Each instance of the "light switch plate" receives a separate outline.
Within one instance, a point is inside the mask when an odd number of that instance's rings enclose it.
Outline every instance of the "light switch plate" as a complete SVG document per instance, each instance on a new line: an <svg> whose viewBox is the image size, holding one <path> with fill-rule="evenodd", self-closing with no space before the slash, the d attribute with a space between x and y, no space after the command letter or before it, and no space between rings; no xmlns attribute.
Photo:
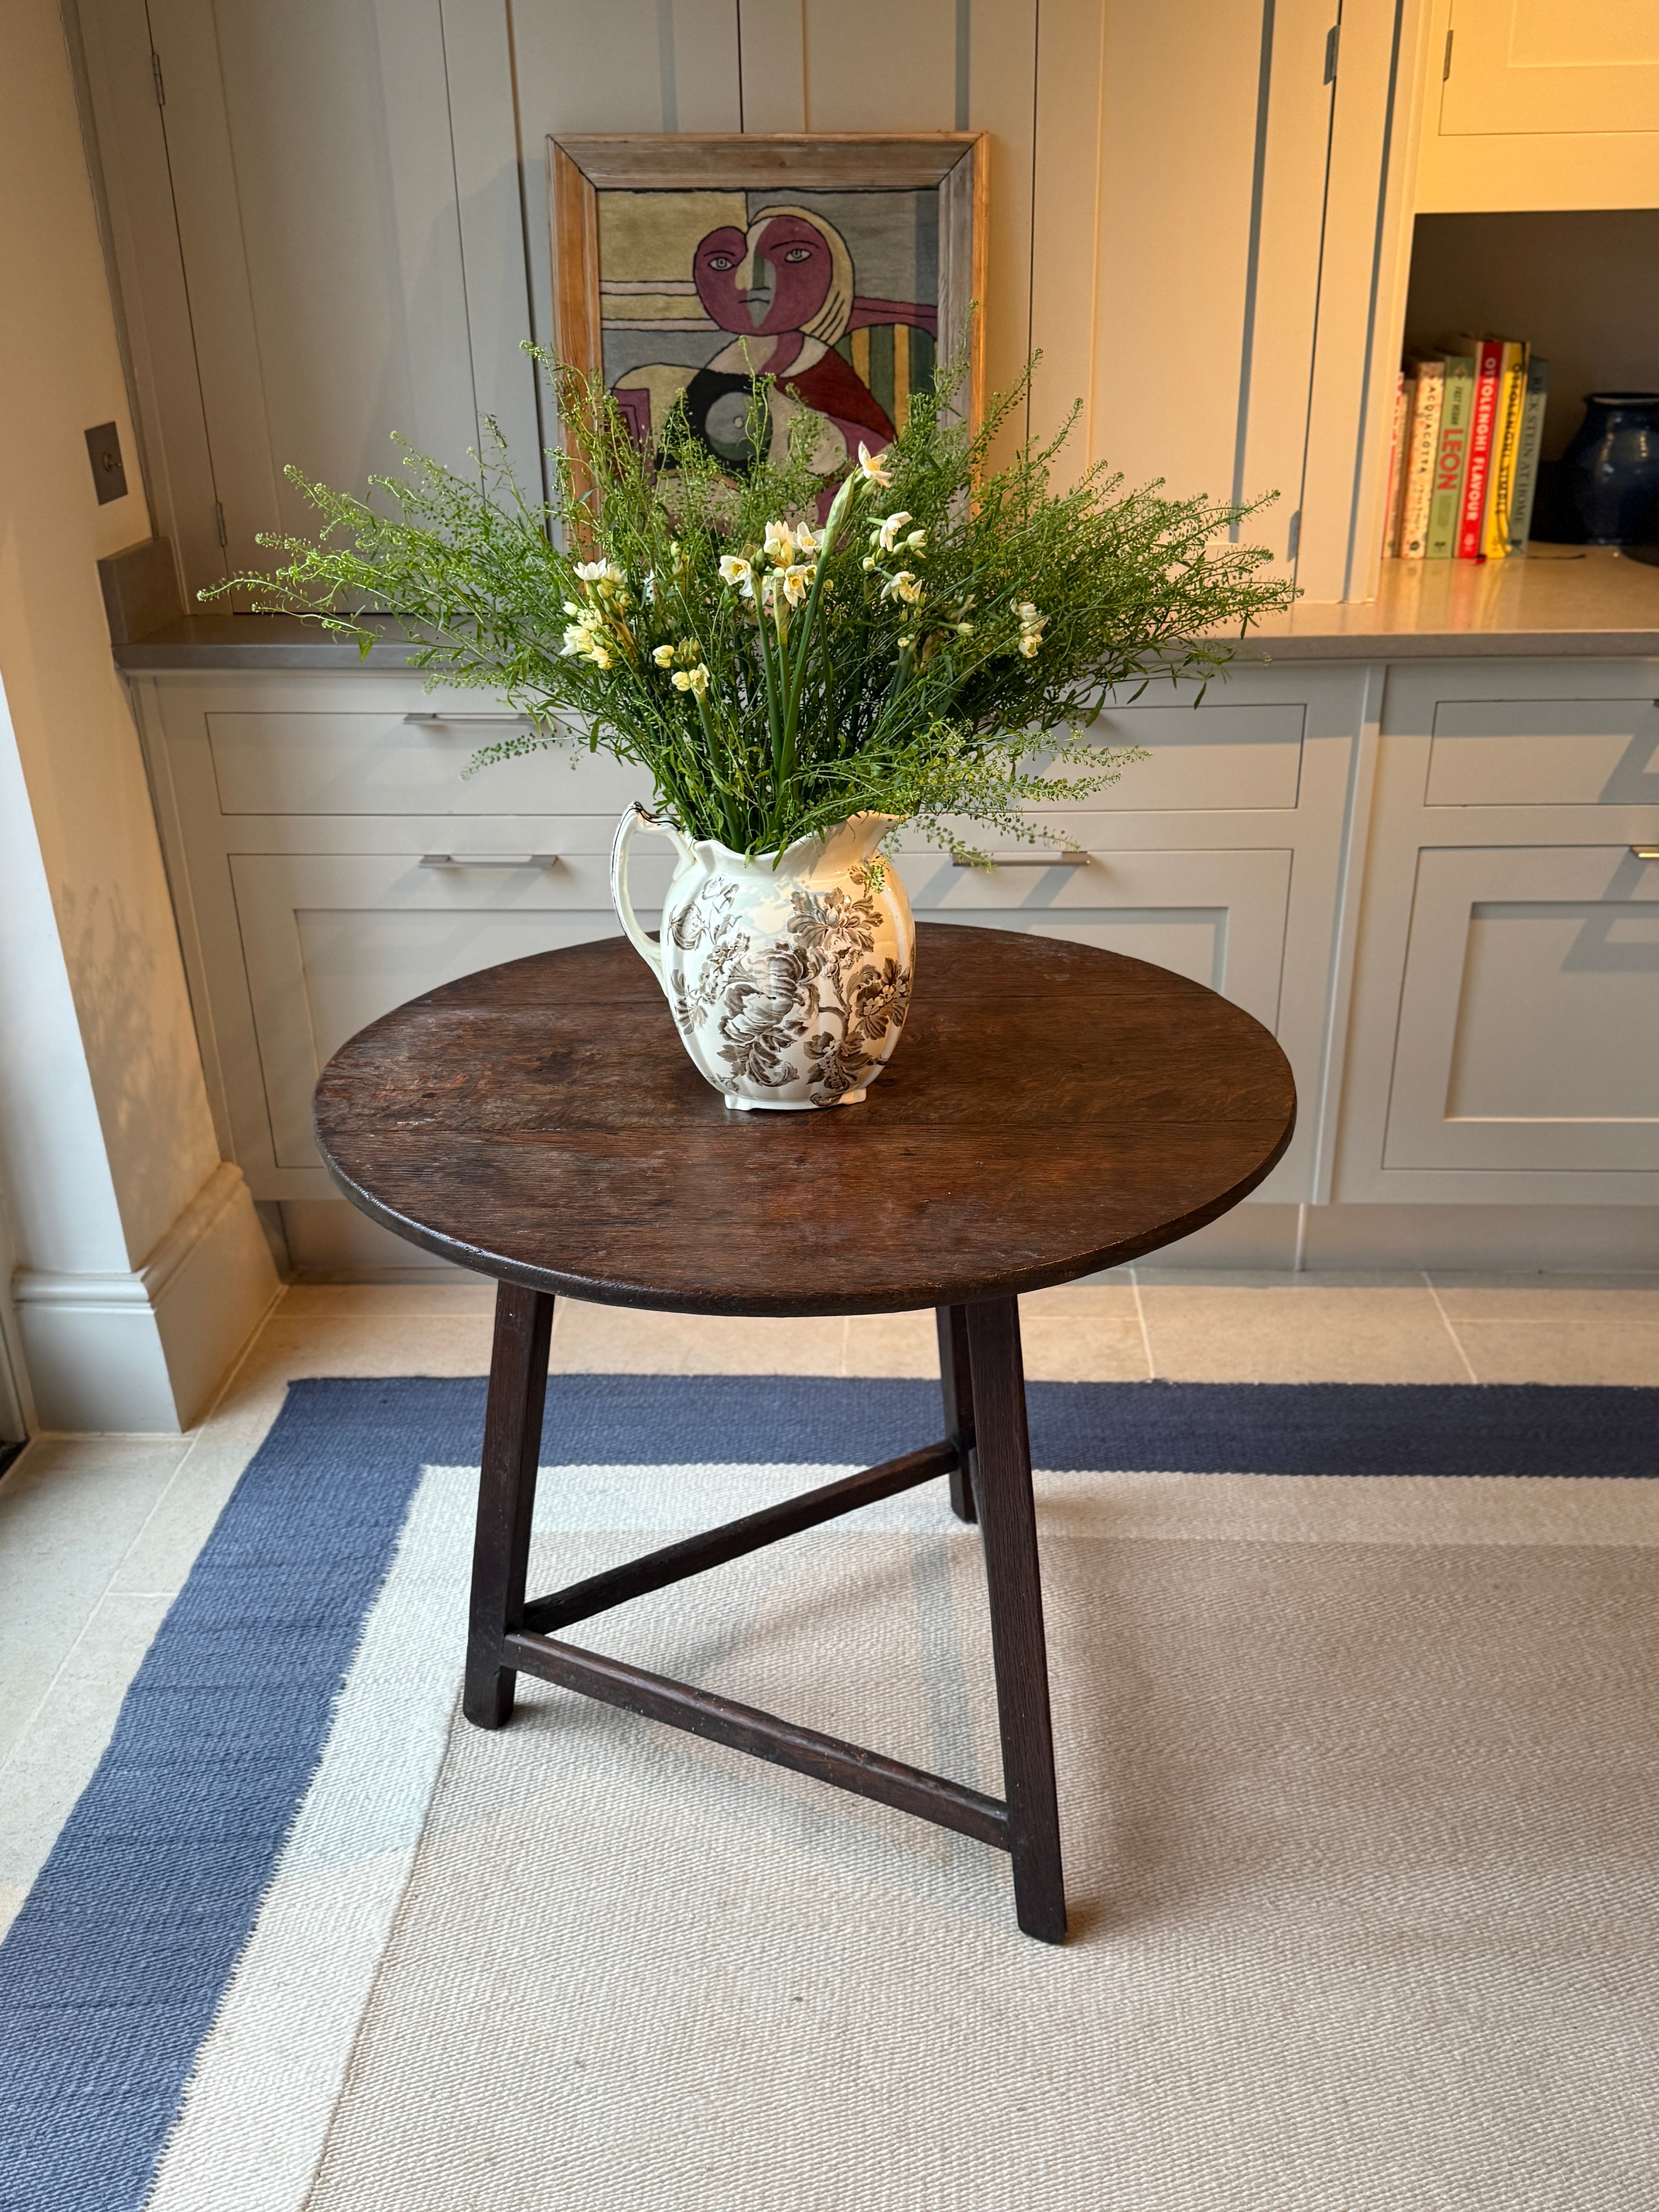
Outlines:
<svg viewBox="0 0 1659 2212"><path fill-rule="evenodd" d="M117 425L113 421L86 430L85 436L95 486L98 503L106 504L125 496L128 488Z"/></svg>

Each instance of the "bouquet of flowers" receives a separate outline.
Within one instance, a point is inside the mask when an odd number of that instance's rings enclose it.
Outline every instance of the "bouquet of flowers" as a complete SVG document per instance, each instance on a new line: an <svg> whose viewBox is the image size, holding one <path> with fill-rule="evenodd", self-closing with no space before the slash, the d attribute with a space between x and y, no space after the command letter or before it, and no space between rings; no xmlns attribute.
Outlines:
<svg viewBox="0 0 1659 2212"><path fill-rule="evenodd" d="M1025 397L1025 380L993 402L976 431L954 411L959 371L913 398L905 428L876 456L864 450L839 481L816 472L809 417L784 451L733 473L677 413L651 450L641 450L604 386L549 362L565 434L546 504L526 498L496 448L470 477L411 452L399 479L374 478L392 512L289 473L325 519L318 538L264 539L289 556L275 574L234 579L263 611L300 611L372 648L371 605L397 617L435 680L484 687L526 717L530 728L476 755L473 769L540 745L580 743L640 764L652 778L658 811L690 839L713 839L743 857L776 852L866 812L909 820L961 854L965 823L1040 842L1042 805L1103 789L1133 753L1100 747L1086 733L1109 693L1158 677L1205 680L1255 618L1289 603L1289 586L1259 574L1268 552L1235 542L1249 509L1132 490L1100 465L1060 489L1054 471L1065 435L993 465L994 447ZM765 392L757 388L750 452L765 451Z"/></svg>

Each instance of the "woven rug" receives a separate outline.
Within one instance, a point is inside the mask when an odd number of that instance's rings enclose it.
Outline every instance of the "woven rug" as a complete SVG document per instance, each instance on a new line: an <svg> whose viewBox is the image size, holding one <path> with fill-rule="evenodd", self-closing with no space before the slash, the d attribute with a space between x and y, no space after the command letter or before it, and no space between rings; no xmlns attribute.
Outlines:
<svg viewBox="0 0 1659 2212"><path fill-rule="evenodd" d="M0 1948L0 2207L16 2212L1164 2212L1651 2207L1659 2160L1653 1826L1659 1566L1655 1390L1346 1386L1034 1385L1031 1393L1073 1938L1053 1950L1018 1936L1001 1855L800 1778L521 1678L520 1714L497 1735L466 1728L456 1711L481 1382L300 1383L227 1507L136 1678L109 1747ZM584 1626L583 1640L994 1790L1000 1787L978 1546L933 1485ZM576 1376L552 1388L532 1580L545 1588L929 1438L939 1425L934 1390L902 1382Z"/></svg>

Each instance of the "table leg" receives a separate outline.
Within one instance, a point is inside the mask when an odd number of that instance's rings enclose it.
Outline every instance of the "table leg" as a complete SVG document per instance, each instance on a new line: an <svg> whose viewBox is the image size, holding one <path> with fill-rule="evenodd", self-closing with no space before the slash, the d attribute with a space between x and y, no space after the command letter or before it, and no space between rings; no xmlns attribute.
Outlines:
<svg viewBox="0 0 1659 2212"><path fill-rule="evenodd" d="M1017 1301L1010 1297L974 1304L967 1310L977 1441L977 1500L984 1547L1018 1922L1024 1932L1050 1943L1065 1940L1066 1917L1039 1567Z"/></svg>
<svg viewBox="0 0 1659 2212"><path fill-rule="evenodd" d="M501 1665L504 1636L523 1626L528 1551L544 1405L554 1297L504 1282L498 1285L475 1539L463 1708L466 1719L483 1729L500 1728L513 1713L516 1673Z"/></svg>
<svg viewBox="0 0 1659 2212"><path fill-rule="evenodd" d="M972 1477L972 1458L975 1440L973 1390L968 1337L966 1307L942 1307L935 1310L946 1438L960 1454L960 1462L948 1476L951 1506L957 1519L971 1523L977 1520Z"/></svg>

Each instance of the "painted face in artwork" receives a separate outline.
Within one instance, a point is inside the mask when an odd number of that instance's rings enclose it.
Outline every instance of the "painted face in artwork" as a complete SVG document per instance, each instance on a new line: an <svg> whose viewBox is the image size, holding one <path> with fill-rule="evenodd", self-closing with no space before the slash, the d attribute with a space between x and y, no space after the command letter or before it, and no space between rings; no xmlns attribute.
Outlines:
<svg viewBox="0 0 1659 2212"><path fill-rule="evenodd" d="M708 234L698 245L694 258L694 278L702 303L719 327L742 335L769 335L800 331L822 307L833 278L833 264L829 244L818 228L803 217L791 214L762 215L744 233L730 225Z"/></svg>

